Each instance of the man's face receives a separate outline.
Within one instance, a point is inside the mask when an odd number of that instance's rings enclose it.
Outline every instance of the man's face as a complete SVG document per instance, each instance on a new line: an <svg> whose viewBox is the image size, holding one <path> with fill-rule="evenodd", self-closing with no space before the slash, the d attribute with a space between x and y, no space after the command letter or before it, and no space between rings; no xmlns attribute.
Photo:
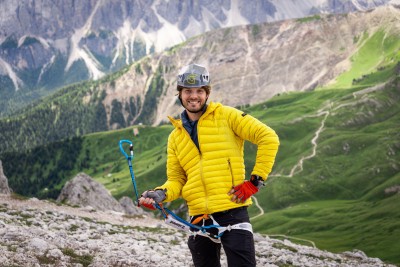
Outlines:
<svg viewBox="0 0 400 267"><path fill-rule="evenodd" d="M207 100L208 96L204 88L198 87L200 88L186 88L182 89L181 94L181 100L184 107L187 111L194 113L201 111L205 104Z"/></svg>

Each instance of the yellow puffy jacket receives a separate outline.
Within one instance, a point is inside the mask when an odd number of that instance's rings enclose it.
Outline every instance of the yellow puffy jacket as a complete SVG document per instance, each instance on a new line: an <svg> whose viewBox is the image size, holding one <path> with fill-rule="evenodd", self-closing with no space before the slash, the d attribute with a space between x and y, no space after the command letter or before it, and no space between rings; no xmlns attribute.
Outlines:
<svg viewBox="0 0 400 267"><path fill-rule="evenodd" d="M175 128L171 133L168 140L167 157L167 181L161 186L155 189L167 189L167 202L173 201L181 196L186 200L190 216L205 214L209 214L243 206L249 206L252 202L250 197L245 203L239 204L232 202L227 194L231 188L244 182L245 176L244 153L244 140L248 140L258 146L255 165L252 174L258 175L266 179L272 168L279 145L279 140L275 131L253 117L234 108L211 102L198 122L198 137L200 150L198 149L183 126L181 120L170 119Z"/></svg>

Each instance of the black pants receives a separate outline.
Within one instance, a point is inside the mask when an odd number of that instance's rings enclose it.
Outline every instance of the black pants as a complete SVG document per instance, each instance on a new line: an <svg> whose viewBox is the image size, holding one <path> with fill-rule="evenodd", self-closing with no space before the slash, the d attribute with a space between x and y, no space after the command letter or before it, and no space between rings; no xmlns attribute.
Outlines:
<svg viewBox="0 0 400 267"><path fill-rule="evenodd" d="M214 242L207 237L198 235L189 237L188 244L195 267L220 267L220 256L221 244L223 246L227 259L229 267L251 267L256 266L253 234L246 230L233 229L233 230L224 232L221 238L221 243L217 243ZM222 226L226 226L244 222L250 222L246 206L222 212L212 214L213 218ZM212 219L205 220L205 225L209 225L213 224ZM197 225L202 225L202 221ZM196 218L195 216L192 220Z"/></svg>

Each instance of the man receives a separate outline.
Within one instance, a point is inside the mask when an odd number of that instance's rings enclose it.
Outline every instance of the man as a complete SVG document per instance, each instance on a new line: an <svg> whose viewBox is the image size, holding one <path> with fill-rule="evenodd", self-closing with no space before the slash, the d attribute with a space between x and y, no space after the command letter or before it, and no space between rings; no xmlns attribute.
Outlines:
<svg viewBox="0 0 400 267"><path fill-rule="evenodd" d="M175 128L171 133L168 139L167 158L167 180L162 186L144 192L139 200L140 204L154 210L153 204L165 201L169 202L181 197L187 202L192 224L203 225L209 225L217 223L222 226L235 225L250 225L250 230L243 227L224 232L219 241L200 235L189 236L188 244L195 267L202 266L208 267L220 266L220 256L221 242L224 249L229 266L256 266L255 257L254 241L247 208L252 202L250 197L258 191L272 169L279 144L278 136L273 130L253 117L234 108L213 102L206 104L211 90L209 73L205 67L197 64L192 64L182 68L178 76L177 89L179 93L179 100L185 109L181 115L181 120L170 119ZM250 179L245 182L244 147L244 140L248 140L258 145L256 160Z"/></svg>

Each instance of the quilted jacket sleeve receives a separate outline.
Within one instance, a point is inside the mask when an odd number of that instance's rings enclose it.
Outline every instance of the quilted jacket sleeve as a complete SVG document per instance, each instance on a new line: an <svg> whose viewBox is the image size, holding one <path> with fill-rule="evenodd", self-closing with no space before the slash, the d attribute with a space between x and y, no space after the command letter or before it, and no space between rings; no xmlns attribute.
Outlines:
<svg viewBox="0 0 400 267"><path fill-rule="evenodd" d="M182 188L186 182L186 177L185 173L178 160L176 153L176 148L175 150L176 145L173 138L171 133L168 140L167 152L167 175L168 179L163 185L154 189L167 189L167 193L166 202L170 202L180 197Z"/></svg>
<svg viewBox="0 0 400 267"><path fill-rule="evenodd" d="M255 165L253 169L252 174L258 175L264 178L264 180L267 179L269 173L271 172L279 146L279 139L275 131L257 119L248 114L245 113L234 108L225 106L224 113L226 113L230 127L240 138L247 140L257 145L257 151Z"/></svg>

